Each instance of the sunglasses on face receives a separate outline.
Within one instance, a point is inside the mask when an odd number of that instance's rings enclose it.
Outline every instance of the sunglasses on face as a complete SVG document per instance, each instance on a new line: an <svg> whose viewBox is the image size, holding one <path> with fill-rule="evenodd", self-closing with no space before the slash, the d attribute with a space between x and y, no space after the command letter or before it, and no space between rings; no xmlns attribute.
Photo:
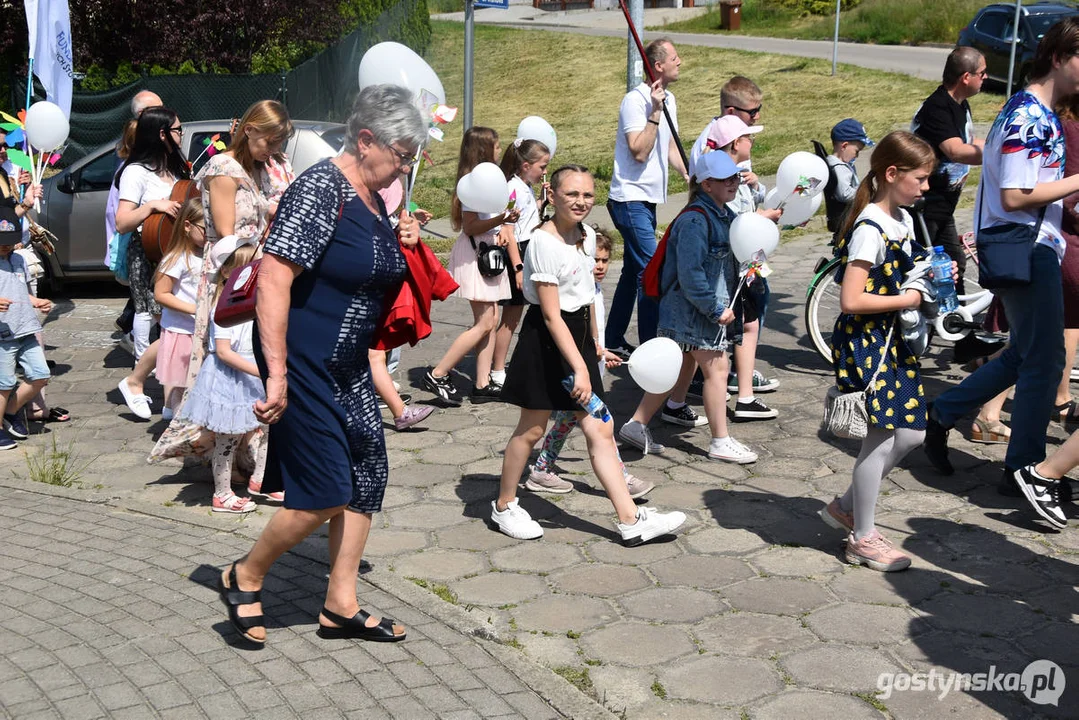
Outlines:
<svg viewBox="0 0 1079 720"><path fill-rule="evenodd" d="M754 108L748 109L735 106L732 106L732 109L746 114L752 117L759 115L762 109L763 105L759 105Z"/></svg>

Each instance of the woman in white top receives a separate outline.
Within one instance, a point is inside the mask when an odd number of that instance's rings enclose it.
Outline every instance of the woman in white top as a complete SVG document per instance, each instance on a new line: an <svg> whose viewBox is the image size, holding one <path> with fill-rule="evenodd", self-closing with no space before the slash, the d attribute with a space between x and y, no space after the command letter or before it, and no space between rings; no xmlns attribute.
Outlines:
<svg viewBox="0 0 1079 720"><path fill-rule="evenodd" d="M149 399L143 392L143 384L156 364L157 342L150 344L149 339L155 318L160 316L161 308L154 299L153 288L154 269L143 249L141 238L142 225L154 212L164 212L175 218L181 204L170 199L173 186L178 180L189 178L189 168L179 147L184 133L175 111L160 106L144 110L136 125L134 143L129 156L116 175L115 185L119 190L119 201L116 216L116 230L120 233L133 232L127 254L131 295L136 311L133 333L137 361L133 372L119 382L118 387L129 409L140 419L150 419Z"/></svg>
<svg viewBox="0 0 1079 720"><path fill-rule="evenodd" d="M504 453L499 498L492 502L492 520L503 533L518 539L534 539L543 536L543 530L517 502L516 491L532 449L541 438L553 410L573 410L585 434L592 465L618 516L617 526L625 546L635 546L671 532L684 523L685 515L679 512L662 513L650 508L637 508L626 485L614 445L612 417L596 394L602 392L598 361L599 339L592 307L596 296L593 274L594 232L583 224L594 203L594 180L586 168L576 165L561 166L551 177L550 201L555 215L533 232L524 262L524 294L530 305L521 327L517 351L502 392L504 401L521 407L520 419ZM581 409L592 404L592 414Z"/></svg>
<svg viewBox="0 0 1079 720"><path fill-rule="evenodd" d="M500 386L505 382L505 365L511 341L521 317L526 301L523 294L523 261L531 233L542 222L533 187L541 182L541 193L545 198L549 187L543 180L550 158L550 151L546 145L536 140L518 138L508 146L502 158L501 165L510 189L510 199L519 214L517 222L503 226L502 231L510 261L511 298L499 302L502 308L501 320L496 330L494 352L490 381Z"/></svg>

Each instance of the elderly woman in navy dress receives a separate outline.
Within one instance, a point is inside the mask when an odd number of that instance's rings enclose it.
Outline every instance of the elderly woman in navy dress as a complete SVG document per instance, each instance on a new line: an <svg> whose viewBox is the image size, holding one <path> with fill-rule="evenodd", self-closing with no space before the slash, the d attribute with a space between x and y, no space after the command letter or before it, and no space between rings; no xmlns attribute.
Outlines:
<svg viewBox="0 0 1079 720"><path fill-rule="evenodd" d="M360 91L348 121L345 153L311 167L285 192L267 241L258 281L256 359L266 385L267 401L256 404L256 415L271 426L264 490L284 489L284 507L275 514L248 555L224 569L220 588L232 623L248 641L265 642L260 592L271 563L329 520L330 576L317 633L322 637L394 642L405 638L405 629L390 619L373 617L359 607L356 590L359 565L371 525L372 513L380 510L389 471L381 419L368 365L368 348L381 316L383 297L402 282L407 267L399 244L414 245L419 238L419 224L403 210L395 234L378 192L408 173L427 136L427 126L407 89L391 86L372 86Z"/></svg>

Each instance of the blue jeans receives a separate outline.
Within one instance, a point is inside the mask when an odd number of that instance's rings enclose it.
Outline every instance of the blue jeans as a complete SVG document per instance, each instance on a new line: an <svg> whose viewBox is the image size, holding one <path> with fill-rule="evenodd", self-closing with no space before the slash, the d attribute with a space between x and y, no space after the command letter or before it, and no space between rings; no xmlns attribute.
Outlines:
<svg viewBox="0 0 1079 720"><path fill-rule="evenodd" d="M0 342L0 391L12 391L18 384L16 373L16 365L21 366L25 377L27 381L33 381L47 379L51 376L42 348L34 334L30 334L16 339Z"/></svg>
<svg viewBox="0 0 1079 720"><path fill-rule="evenodd" d="M1037 245L1033 251L1031 284L1021 287L994 291L1002 300L1010 327L1009 344L1001 355L940 396L933 404L934 418L946 427L952 427L959 419L1010 387L1016 386L1011 421L1012 432L1005 459L1006 468L1014 470L1045 459L1046 432L1054 404L1056 393L1065 365L1063 303L1060 265L1055 251L1043 245Z"/></svg>
<svg viewBox="0 0 1079 720"><path fill-rule="evenodd" d="M608 200L607 209L615 226L622 236L624 249L623 266L607 318L605 336L605 347L612 348L626 345L625 337L636 301L638 338L640 344L656 337L658 322L658 302L644 295L641 285L642 272L656 250L656 204L637 201L623 202Z"/></svg>

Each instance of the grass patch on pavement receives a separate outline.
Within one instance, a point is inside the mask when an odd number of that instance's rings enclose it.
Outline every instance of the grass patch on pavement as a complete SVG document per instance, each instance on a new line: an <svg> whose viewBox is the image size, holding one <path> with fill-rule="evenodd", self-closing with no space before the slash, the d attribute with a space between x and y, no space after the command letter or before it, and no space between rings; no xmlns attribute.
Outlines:
<svg viewBox="0 0 1079 720"><path fill-rule="evenodd" d="M586 694L591 695L594 688L593 682L590 676L588 668L578 668L570 666L561 666L553 668L554 672L576 687L577 689Z"/></svg>
<svg viewBox="0 0 1079 720"><path fill-rule="evenodd" d="M57 438L57 433L53 432L51 439L51 445L25 455L29 476L32 481L63 487L71 487L77 484L85 471L98 457L83 458L76 447L77 438L72 438L65 443L60 443Z"/></svg>
<svg viewBox="0 0 1079 720"><path fill-rule="evenodd" d="M840 18L840 38L846 41L881 44L915 44L932 43L955 44L960 31L986 3L981 0L864 0L856 7L842 12ZM743 0L741 30L731 34L817 40L831 40L834 35L835 14L819 15L805 15L770 0ZM727 33L720 29L720 14L718 5L713 5L706 14L655 29L683 32Z"/></svg>
<svg viewBox="0 0 1079 720"><path fill-rule="evenodd" d="M458 596L450 590L447 585L443 584L433 583L423 579L414 577L406 578L420 587L429 590L441 599L451 604L458 605Z"/></svg>
<svg viewBox="0 0 1079 720"><path fill-rule="evenodd" d="M611 175L619 104L625 92L625 40L534 30L521 30L480 25L476 26L474 123L497 129L503 145L514 139L518 122L527 115L543 115L558 131L558 149L552 167L571 162L588 166L597 177L597 205L605 204ZM864 123L874 140L894 129L906 128L921 102L937 87L936 82L846 65L838 77L830 76L830 61L686 45L678 48L683 61L681 78L672 88L678 100L680 129L687 151L701 130L719 110L719 87L728 76L745 72L764 89L763 132L756 136L753 168L762 176L774 175L783 157L796 150L811 150L810 139L827 140L830 129L839 119L854 116ZM435 165L420 168L414 200L440 218L448 214L463 126L460 119L446 126L445 142L432 142L428 148ZM460 105L463 91L463 24L432 21L432 44L426 57L443 82L449 103ZM980 94L971 100L975 121L990 121L999 108L1000 98ZM530 71L527 78L507 66L507 58L515 58ZM671 193L686 190L680 178L670 183Z"/></svg>

